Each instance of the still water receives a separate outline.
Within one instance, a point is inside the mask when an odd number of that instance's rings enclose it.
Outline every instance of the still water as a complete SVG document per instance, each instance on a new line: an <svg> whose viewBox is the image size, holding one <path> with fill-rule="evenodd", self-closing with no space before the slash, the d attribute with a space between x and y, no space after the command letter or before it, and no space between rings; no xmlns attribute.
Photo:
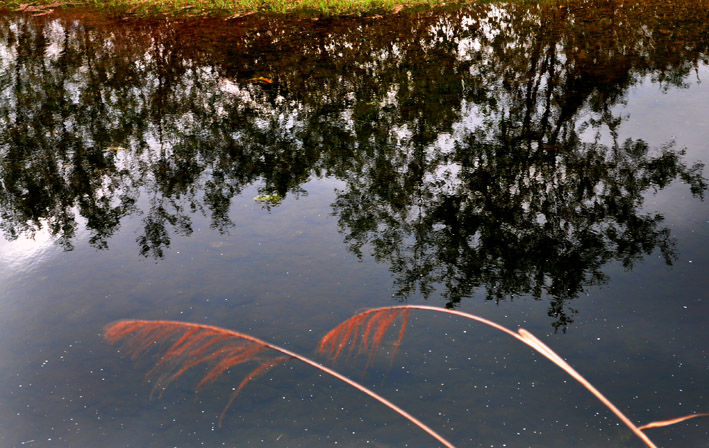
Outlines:
<svg viewBox="0 0 709 448"><path fill-rule="evenodd" d="M211 324L244 332L326 363L314 350L323 334L361 309L404 303L454 308L533 332L588 378L637 424L709 410L709 209L705 201L709 152L709 8L701 1L627 3L590 1L561 6L481 5L387 17L328 19L253 17L237 20L151 21L111 19L73 10L40 17L3 12L0 16L0 442L1 447L363 447L431 447L436 443L405 420L363 395L293 360L252 381L227 411L222 428L216 423L230 395L253 366L235 367L195 395L202 372L186 373L158 398L144 376L156 362L157 351L132 362L103 340L103 326L120 319L167 319ZM426 422L459 447L620 447L643 446L605 407L548 361L501 333L452 317L414 311L395 359L390 357L396 334L374 356L338 360L334 368L367 385ZM659 447L709 447L709 418L647 431Z"/></svg>

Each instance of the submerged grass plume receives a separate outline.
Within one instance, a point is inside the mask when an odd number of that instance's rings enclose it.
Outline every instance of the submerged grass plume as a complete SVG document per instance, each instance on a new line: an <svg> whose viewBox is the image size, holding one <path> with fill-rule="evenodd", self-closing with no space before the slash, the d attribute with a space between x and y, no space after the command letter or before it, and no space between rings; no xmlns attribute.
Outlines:
<svg viewBox="0 0 709 448"><path fill-rule="evenodd" d="M214 326L172 321L129 320L112 323L106 328L104 336L107 341L112 344L124 339L125 350L135 359L143 354L156 344L173 342L148 375L158 377L152 392L163 391L171 383L189 369L207 363L210 367L197 386L197 390L216 379L219 375L235 365L251 361L259 362L259 366L244 378L231 396L220 416L219 425L221 426L224 416L230 405L246 384L260 374L289 359L295 359L313 367L345 383L380 402L411 422L448 448L454 448L452 444L422 422L380 395L331 369L303 356L286 349L246 334ZM268 351L282 354L275 357Z"/></svg>
<svg viewBox="0 0 709 448"><path fill-rule="evenodd" d="M164 344L169 345L155 366L148 372L148 376L157 379L152 392L164 392L165 388L188 370L199 365L209 365L207 372L197 385L197 390L210 383L233 366L248 362L258 362L257 367L245 377L229 398L219 420L220 427L229 407L248 382L270 369L291 359L295 359L313 367L345 383L376 400L405 418L446 447L453 448L453 444L419 420L393 403L364 386L309 358L246 334L214 326L172 321L126 320L107 325L104 336L111 345L122 340L126 350L134 360L144 354L156 345ZM324 336L317 349L331 361L335 361L346 353L350 354L372 353L380 347L385 336L397 321L401 321L393 354L403 339L410 311L417 310L440 312L467 318L494 328L522 342L541 354L563 370L586 388L617 416L647 446L653 448L657 447L643 431L648 429L671 425L693 418L709 416L709 414L692 414L673 419L653 422L638 427L598 390L549 347L529 332L521 328L514 331L479 316L454 310L415 305L400 305L373 309L362 312L343 322Z"/></svg>

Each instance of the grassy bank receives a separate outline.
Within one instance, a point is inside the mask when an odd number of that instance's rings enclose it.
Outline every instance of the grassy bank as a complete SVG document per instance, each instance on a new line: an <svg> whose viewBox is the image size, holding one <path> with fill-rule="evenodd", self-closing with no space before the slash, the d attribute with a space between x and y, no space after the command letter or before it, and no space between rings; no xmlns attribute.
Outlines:
<svg viewBox="0 0 709 448"><path fill-rule="evenodd" d="M239 17L257 13L285 13L314 16L395 14L405 9L437 7L464 2L440 0L77 0L12 0L6 1L0 0L0 4L6 8L34 15L49 15L58 8L77 7L88 7L102 11L119 14L146 16L162 15L181 16L204 16Z"/></svg>

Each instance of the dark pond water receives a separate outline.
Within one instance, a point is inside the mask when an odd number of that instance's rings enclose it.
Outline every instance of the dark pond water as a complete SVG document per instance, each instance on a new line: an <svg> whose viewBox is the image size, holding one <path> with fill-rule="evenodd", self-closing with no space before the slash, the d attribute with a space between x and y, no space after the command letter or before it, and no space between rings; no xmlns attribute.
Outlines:
<svg viewBox="0 0 709 448"><path fill-rule="evenodd" d="M563 6L480 5L441 12L367 18L282 20L263 16L239 21L149 22L101 18L74 11L40 17L5 13L0 16L0 375L0 445L4 447L332 447L432 447L436 443L390 410L295 361L276 368L250 383L227 412L222 428L216 424L227 399L252 366L235 368L195 395L200 372L183 376L158 399L143 380L156 358L126 359L103 340L103 326L118 319L170 319L211 324L245 332L317 359L316 343L330 329L360 309L404 303L451 307L533 332L565 358L639 424L709 410L709 209L705 201L709 147L709 7L700 1L622 3L592 1ZM459 447L620 447L643 446L606 408L554 366L510 337L456 318L415 311L394 361L387 356L392 340L367 365L367 357L339 361L335 368L371 387L428 423ZM647 432L660 447L709 447L709 420L698 419Z"/></svg>

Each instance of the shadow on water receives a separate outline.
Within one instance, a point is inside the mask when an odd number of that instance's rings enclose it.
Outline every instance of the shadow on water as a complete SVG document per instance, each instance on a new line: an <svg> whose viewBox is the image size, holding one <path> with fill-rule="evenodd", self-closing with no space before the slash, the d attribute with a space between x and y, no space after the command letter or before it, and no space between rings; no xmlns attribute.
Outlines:
<svg viewBox="0 0 709 448"><path fill-rule="evenodd" d="M96 17L69 10L53 16L35 17L7 14L0 18L0 228L10 241L46 228L61 247L71 251L79 231L85 228L95 249L108 250L111 238L128 218L143 221L135 246L142 256L161 259L175 235L190 236L194 212L208 216L215 231L226 232L234 226L229 217L231 200L257 182L266 208L306 193L302 184L315 177L333 177L345 182L331 208L348 248L360 258L365 250L390 267L401 300L416 292L428 296L438 287L451 308L481 288L491 300L522 294L552 297L548 312L558 330L572 324L574 311L568 304L588 287L606 282L602 267L615 260L628 267L657 249L668 265L677 257L672 236L661 215L643 210L644 195L681 179L699 200L707 188L701 164L689 165L672 139L655 148L641 138L619 139L624 120L613 108L624 102L631 87L649 77L664 89L681 88L705 61L709 43L709 11L701 1L617 3L610 1L585 1L563 6L480 5L442 12L371 18L304 20L257 17L237 21L146 22Z"/></svg>

